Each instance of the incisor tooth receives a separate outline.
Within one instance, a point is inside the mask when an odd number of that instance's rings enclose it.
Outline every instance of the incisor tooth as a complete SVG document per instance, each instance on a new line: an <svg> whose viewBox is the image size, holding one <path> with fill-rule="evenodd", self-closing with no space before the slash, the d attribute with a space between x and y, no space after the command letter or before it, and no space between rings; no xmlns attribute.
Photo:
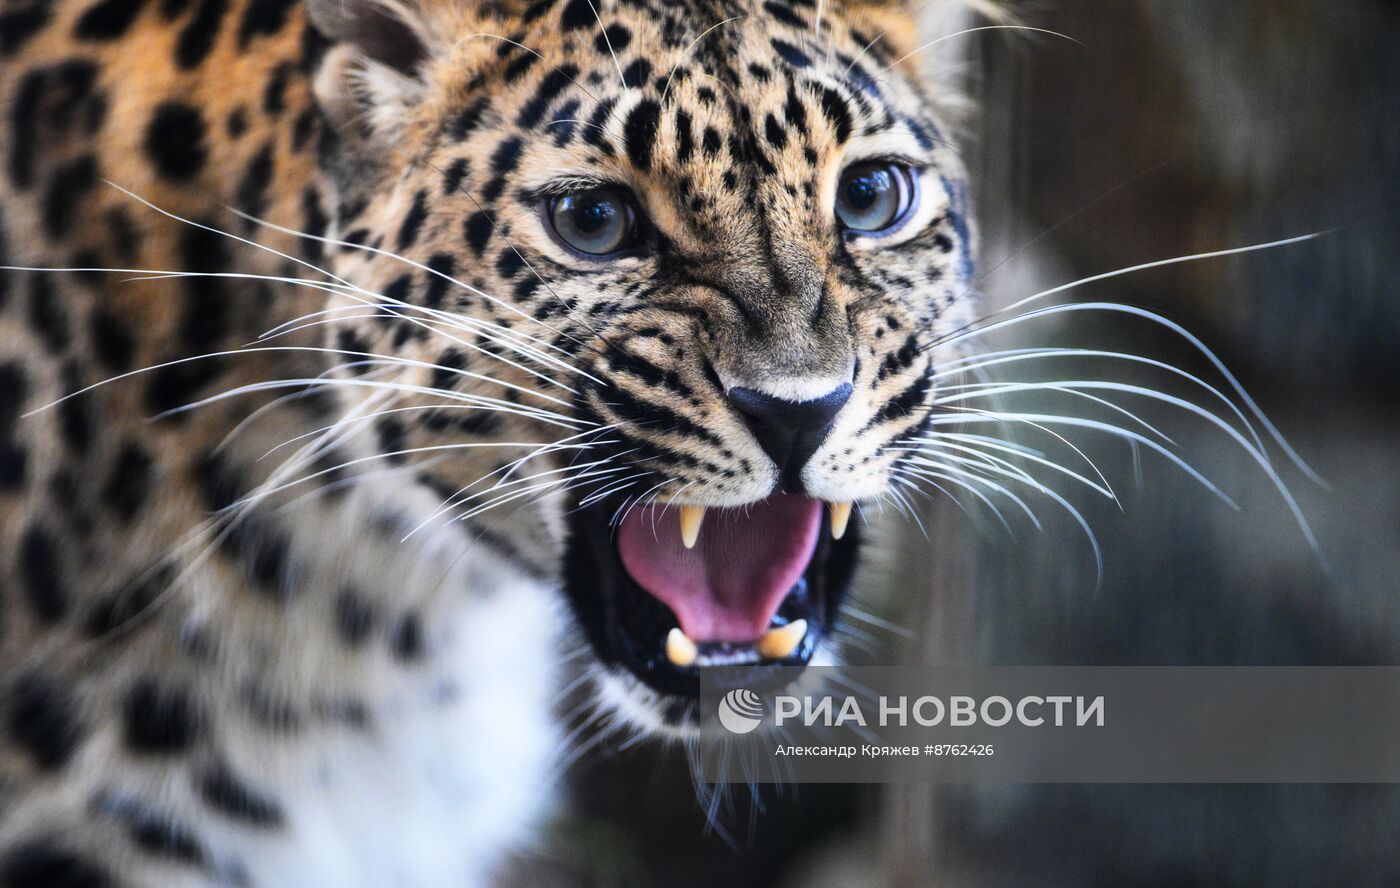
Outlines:
<svg viewBox="0 0 1400 888"><path fill-rule="evenodd" d="M696 660L698 653L696 645L679 627L670 629L666 639L665 650L667 658L671 663L679 667L691 666Z"/></svg>
<svg viewBox="0 0 1400 888"><path fill-rule="evenodd" d="M844 503L833 503L829 505L831 524L831 532L833 539L839 540L843 537L848 525L852 507L850 502Z"/></svg>
<svg viewBox="0 0 1400 888"><path fill-rule="evenodd" d="M680 526L683 543L687 549L693 548L697 542L701 526L705 516L705 508L701 506L686 505L680 508Z"/></svg>
<svg viewBox="0 0 1400 888"><path fill-rule="evenodd" d="M760 638L756 646L758 653L766 659L780 659L789 656L797 647L807 633L807 622L803 619L799 619L777 628L771 629Z"/></svg>

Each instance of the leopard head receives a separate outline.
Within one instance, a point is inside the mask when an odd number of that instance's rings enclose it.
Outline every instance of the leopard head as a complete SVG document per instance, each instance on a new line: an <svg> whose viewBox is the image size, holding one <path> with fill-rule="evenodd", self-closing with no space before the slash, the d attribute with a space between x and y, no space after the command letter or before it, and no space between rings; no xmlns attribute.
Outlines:
<svg viewBox="0 0 1400 888"><path fill-rule="evenodd" d="M477 521L526 505L557 531L560 580L608 692L622 707L647 703L674 720L696 695L702 669L726 670L747 683L820 657L858 559L862 508L892 494L904 443L929 420L935 391L931 343L970 318L972 246L962 169L917 71L911 11L886 0L775 0L760 5L642 0L549 0L470 4L440 0L312 0L312 21L333 42L317 77L317 95L336 131L323 160L337 197L335 273L350 284L332 299L331 346L348 355L341 372L395 405L378 419L384 449L432 457L422 470L443 493L445 519Z"/></svg>

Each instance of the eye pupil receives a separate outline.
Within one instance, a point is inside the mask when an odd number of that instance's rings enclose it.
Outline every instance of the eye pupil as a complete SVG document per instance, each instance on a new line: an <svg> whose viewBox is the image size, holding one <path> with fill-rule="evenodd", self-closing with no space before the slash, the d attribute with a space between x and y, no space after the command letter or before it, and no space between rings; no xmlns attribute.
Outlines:
<svg viewBox="0 0 1400 888"><path fill-rule="evenodd" d="M585 234L594 234L601 230L612 218L615 214L614 209L610 204L595 198L585 198L578 201L574 216L574 225Z"/></svg>
<svg viewBox="0 0 1400 888"><path fill-rule="evenodd" d="M835 213L842 226L849 232L876 235L888 233L900 227L907 219L917 199L916 179L907 167L893 162L867 162L853 165L843 173L837 196Z"/></svg>
<svg viewBox="0 0 1400 888"><path fill-rule="evenodd" d="M547 219L555 235L566 246L579 253L595 257L613 255L634 244L639 239L632 199L623 190L612 188L595 188L556 198L548 203Z"/></svg>
<svg viewBox="0 0 1400 888"><path fill-rule="evenodd" d="M849 204L857 210L867 210L874 205L884 192L888 191L893 187L888 170L880 170L852 178L847 189L847 196Z"/></svg>

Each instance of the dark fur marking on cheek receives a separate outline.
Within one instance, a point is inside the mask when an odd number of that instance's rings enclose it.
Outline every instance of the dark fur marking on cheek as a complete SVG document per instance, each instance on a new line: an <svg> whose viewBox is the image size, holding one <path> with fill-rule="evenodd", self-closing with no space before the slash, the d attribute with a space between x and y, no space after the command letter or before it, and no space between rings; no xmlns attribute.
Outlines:
<svg viewBox="0 0 1400 888"><path fill-rule="evenodd" d="M311 141L317 130L320 119L318 110L314 107L308 107L298 114L293 125L292 151L301 152Z"/></svg>
<svg viewBox="0 0 1400 888"><path fill-rule="evenodd" d="M169 814L157 810L141 799L109 789L98 792L91 803L92 812L113 818L124 826L133 844L148 854L188 865L202 865L207 860L203 845L189 828L175 821Z"/></svg>
<svg viewBox="0 0 1400 888"><path fill-rule="evenodd" d="M704 131L702 139L702 150L708 158L713 158L718 157L723 147L723 141L718 131L713 127L707 126Z"/></svg>
<svg viewBox="0 0 1400 888"><path fill-rule="evenodd" d="M337 596L335 608L335 626L339 639L348 647L354 649L362 646L373 632L377 621L374 609L364 596L357 590L347 588Z"/></svg>
<svg viewBox="0 0 1400 888"><path fill-rule="evenodd" d="M512 137L501 142L491 156L491 171L499 176L506 175L514 171L520 160L522 143L520 139Z"/></svg>
<svg viewBox="0 0 1400 888"><path fill-rule="evenodd" d="M416 613L408 613L400 620L391 638L391 651L394 657L401 662L410 663L421 661L425 652L425 646L421 619Z"/></svg>
<svg viewBox="0 0 1400 888"><path fill-rule="evenodd" d="M506 84L512 84L520 80L539 60L539 56L532 52L523 52L516 60L506 67L502 78Z"/></svg>
<svg viewBox="0 0 1400 888"><path fill-rule="evenodd" d="M281 826L285 817L276 802L254 791L226 767L216 767L205 774L199 781L200 795L209 806L230 819L258 828L269 829Z"/></svg>
<svg viewBox="0 0 1400 888"><path fill-rule="evenodd" d="M556 0L539 0L524 11L521 17L522 23L529 24L536 21L548 12L555 4Z"/></svg>
<svg viewBox="0 0 1400 888"><path fill-rule="evenodd" d="M844 144L849 138L852 132L853 124L848 104L838 92L828 87L823 86L820 90L820 101L823 114L835 129L836 140L840 144Z"/></svg>
<svg viewBox="0 0 1400 888"><path fill-rule="evenodd" d="M52 625L62 619L68 609L69 589L63 570L58 539L48 528L34 523L26 531L20 543L19 565L26 598L32 611L41 622Z"/></svg>
<svg viewBox="0 0 1400 888"><path fill-rule="evenodd" d="M630 161L639 169L645 171L650 169L660 115L660 106L656 101L648 99L637 104L628 115L624 128L626 152Z"/></svg>
<svg viewBox="0 0 1400 888"><path fill-rule="evenodd" d="M309 185L303 190L301 203L303 219L302 230L313 238L324 237L330 221L321 203L320 196L315 185ZM318 264L324 252L324 246L319 240L305 240L305 249L308 260Z"/></svg>
<svg viewBox="0 0 1400 888"><path fill-rule="evenodd" d="M613 148L608 138L608 133L605 127L617 104L617 98L609 98L599 104L590 117L584 131L584 138L585 142L600 149L608 156L612 156Z"/></svg>
<svg viewBox="0 0 1400 888"><path fill-rule="evenodd" d="M203 358L198 360L162 367L151 372L145 395L147 409L153 414L160 414L188 404L197 399L200 392L220 375L225 367L222 358ZM177 413L165 418L166 422L179 423L186 421L185 413Z"/></svg>
<svg viewBox="0 0 1400 888"><path fill-rule="evenodd" d="M238 33L238 44L240 49L246 49L255 37L274 35L281 31L286 23L288 13L300 0L251 0L240 23Z"/></svg>
<svg viewBox="0 0 1400 888"><path fill-rule="evenodd" d="M179 333L183 356L195 356L216 347L227 328L234 308L231 297L222 278L192 277L185 282L185 306ZM201 273L215 273L226 267L229 260L226 238L213 231L194 226L181 227L179 251L185 271Z"/></svg>
<svg viewBox="0 0 1400 888"><path fill-rule="evenodd" d="M523 259L514 249L506 248L501 251L497 258L495 266L498 273L507 280L511 279L523 269L525 264Z"/></svg>
<svg viewBox="0 0 1400 888"><path fill-rule="evenodd" d="M41 769L52 770L63 767L71 759L85 732L78 716L77 708L67 691L60 684L36 674L28 674L17 679L6 694L5 711L6 726L12 739Z"/></svg>
<svg viewBox="0 0 1400 888"><path fill-rule="evenodd" d="M284 605L298 586L300 567L292 560L291 547L286 537L275 531L264 522L245 517L242 522L232 525L223 540L222 551L238 562L252 583L252 589L275 605Z"/></svg>
<svg viewBox="0 0 1400 888"><path fill-rule="evenodd" d="M115 883L106 871L63 846L49 841L34 840L11 848L0 861L0 884L7 888L114 888Z"/></svg>
<svg viewBox="0 0 1400 888"><path fill-rule="evenodd" d="M182 30L179 36L176 47L176 61L180 68L190 70L199 66L211 52L219 34L222 22L228 10L228 0L201 0L194 15Z"/></svg>
<svg viewBox="0 0 1400 888"><path fill-rule="evenodd" d="M7 9L0 17L0 59L16 53L48 23L52 15L53 5L49 0L32 0L27 4L21 5L17 2L14 9Z"/></svg>
<svg viewBox="0 0 1400 888"><path fill-rule="evenodd" d="M162 177L185 182L200 172L207 158L207 148L205 144L206 126L200 111L192 106L176 101L167 101L157 108L147 128L144 141L144 150Z"/></svg>
<svg viewBox="0 0 1400 888"><path fill-rule="evenodd" d="M900 393L885 404L867 426L867 428L888 420L907 416L923 404L926 396L931 387L931 383L927 375L921 375Z"/></svg>
<svg viewBox="0 0 1400 888"><path fill-rule="evenodd" d="M810 67L812 63L811 58L804 53L795 46L778 38L773 38L769 41L776 52L787 62L794 67L801 69Z"/></svg>
<svg viewBox="0 0 1400 888"><path fill-rule="evenodd" d="M547 129L554 134L554 146L563 147L570 143L577 133L578 129L576 122L581 105L579 100L571 100L562 105L552 116Z"/></svg>
<svg viewBox="0 0 1400 888"><path fill-rule="evenodd" d="M18 362L0 363L0 490L14 491L23 486L27 474L28 453L16 438L16 424L27 394L28 382Z"/></svg>
<svg viewBox="0 0 1400 888"><path fill-rule="evenodd" d="M73 31L74 37L80 40L105 41L113 40L123 35L129 28L143 8L145 0L101 0L86 10L78 20Z"/></svg>
<svg viewBox="0 0 1400 888"><path fill-rule="evenodd" d="M686 163L693 154L695 146L694 142L692 120L690 114L683 109L677 109L674 117L674 121L677 134L677 144L676 159L678 163Z"/></svg>
<svg viewBox="0 0 1400 888"><path fill-rule="evenodd" d="M432 256L426 264L430 270L424 294L424 303L428 308L436 309L442 306L449 288L453 286L451 280L456 270L456 259L451 253L437 253Z"/></svg>
<svg viewBox="0 0 1400 888"><path fill-rule="evenodd" d="M202 864L205 860L205 853L200 842L188 828L153 814L133 818L128 826L133 842L144 851L156 856L168 858L185 864Z"/></svg>
<svg viewBox="0 0 1400 888"><path fill-rule="evenodd" d="M202 718L192 698L183 690L160 686L154 679L147 678L138 681L128 693L123 706L123 738L127 748L136 753L165 755L181 753L190 749L199 737L202 727Z"/></svg>
<svg viewBox="0 0 1400 888"><path fill-rule="evenodd" d="M236 191L235 202L239 209L250 216L261 217L265 214L268 189L273 179L274 153L272 144L268 143L256 154L246 169ZM244 232L253 232L259 224L251 220L243 220ZM201 280L201 285L208 282Z"/></svg>
<svg viewBox="0 0 1400 888"><path fill-rule="evenodd" d="M597 18L593 7L588 0L569 0L562 13L560 23L564 32L597 26Z"/></svg>
<svg viewBox="0 0 1400 888"><path fill-rule="evenodd" d="M117 207L105 212L104 218L111 247L122 261L131 263L136 260L140 244L140 236L139 231L125 210Z"/></svg>
<svg viewBox="0 0 1400 888"><path fill-rule="evenodd" d="M57 405L59 429L62 438L75 455L81 457L89 452L93 440L94 420L91 400L79 397L68 399ZM75 362L70 362L64 365L62 377L64 391L76 391L82 388L83 378Z"/></svg>
<svg viewBox="0 0 1400 888"><path fill-rule="evenodd" d="M66 350L71 341L71 333L67 314L59 298L53 291L53 277L47 274L35 274L31 277L28 310L28 319L30 327L51 353L59 354Z"/></svg>
<svg viewBox="0 0 1400 888"><path fill-rule="evenodd" d="M223 457L212 451L198 461L192 469L196 486L204 497L206 507L211 513L221 511L232 505L246 493L247 488L239 472Z"/></svg>
<svg viewBox="0 0 1400 888"><path fill-rule="evenodd" d="M73 59L50 67L29 72L21 81L13 96L10 108L10 131L12 135L8 174L16 188L28 188L33 182L35 157L46 145L42 128L45 123L57 131L63 131L69 126L73 112L82 102L90 97L97 71L93 63L83 59Z"/></svg>
<svg viewBox="0 0 1400 888"><path fill-rule="evenodd" d="M380 452L385 455L387 461L392 464L402 464L405 460L405 456L402 452L407 448L405 429L400 421L392 417L387 417L381 419L376 425L376 432L378 437Z"/></svg>
<svg viewBox="0 0 1400 888"><path fill-rule="evenodd" d="M626 68L623 72L622 79L627 88L634 89L639 89L644 87L651 76L653 68L649 61L639 58Z"/></svg>
<svg viewBox="0 0 1400 888"><path fill-rule="evenodd" d="M149 492L153 461L149 454L138 442L128 440L121 450L113 466L111 475L102 492L102 497L122 523L129 523L145 500Z"/></svg>
<svg viewBox="0 0 1400 888"><path fill-rule="evenodd" d="M481 123L489 102L485 97L476 100L461 111L453 120L448 128L449 133L455 140L460 141L464 139L474 131Z"/></svg>
<svg viewBox="0 0 1400 888"><path fill-rule="evenodd" d="M160 595L166 591L175 576L174 566L167 562L151 574L129 577L120 582L95 603L86 616L83 625L84 631L89 638L99 639L119 631L129 630L145 619L151 616L160 599Z"/></svg>
<svg viewBox="0 0 1400 888"><path fill-rule="evenodd" d="M470 165L468 158L460 157L453 160L443 173L442 194L446 196L458 192L469 173Z"/></svg>
<svg viewBox="0 0 1400 888"><path fill-rule="evenodd" d="M491 236L494 232L494 226L489 216L484 211L477 211L467 218L464 224L464 234L466 242L472 251L478 258L482 257L486 246Z"/></svg>
<svg viewBox="0 0 1400 888"><path fill-rule="evenodd" d="M240 105L228 114L225 130L230 139L238 140L248 129L247 110L245 106Z"/></svg>
<svg viewBox="0 0 1400 888"><path fill-rule="evenodd" d="M420 189L416 194L409 210L402 222L397 237L397 249L401 252L409 248L417 241L419 234L428 214L428 189Z"/></svg>
<svg viewBox="0 0 1400 888"><path fill-rule="evenodd" d="M807 24L802 18L785 5L768 0L762 8L779 21L795 29L805 28Z"/></svg>
<svg viewBox="0 0 1400 888"><path fill-rule="evenodd" d="M517 124L524 128L532 128L542 121L549 105L561 94L563 90L573 83L579 72L575 65L563 65L550 72L539 85L534 96L525 104L517 118Z"/></svg>
<svg viewBox="0 0 1400 888"><path fill-rule="evenodd" d="M611 24L602 32L594 38L594 48L600 53L612 52L621 53L629 46L632 40L632 34L630 30L621 24Z"/></svg>
<svg viewBox="0 0 1400 888"><path fill-rule="evenodd" d="M264 91L263 102L263 111L271 117L277 117L286 109L285 93L295 66L289 62L283 62L275 68L269 78Z"/></svg>
<svg viewBox="0 0 1400 888"><path fill-rule="evenodd" d="M787 145L787 133L783 126L772 114L768 114L765 119L765 135L770 144L776 149L780 151Z"/></svg>

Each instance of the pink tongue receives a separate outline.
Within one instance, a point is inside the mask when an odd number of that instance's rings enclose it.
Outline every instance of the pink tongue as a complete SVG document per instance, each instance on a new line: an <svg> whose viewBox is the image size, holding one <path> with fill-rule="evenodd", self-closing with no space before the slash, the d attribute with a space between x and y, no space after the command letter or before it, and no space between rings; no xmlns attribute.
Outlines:
<svg viewBox="0 0 1400 888"><path fill-rule="evenodd" d="M677 507L634 509L626 515L617 534L621 560L634 581L676 613L681 629L695 641L752 642L767 630L784 597L801 576L813 554L821 524L820 502L802 497L778 495L746 507L708 510L695 548L686 550L681 539Z"/></svg>

